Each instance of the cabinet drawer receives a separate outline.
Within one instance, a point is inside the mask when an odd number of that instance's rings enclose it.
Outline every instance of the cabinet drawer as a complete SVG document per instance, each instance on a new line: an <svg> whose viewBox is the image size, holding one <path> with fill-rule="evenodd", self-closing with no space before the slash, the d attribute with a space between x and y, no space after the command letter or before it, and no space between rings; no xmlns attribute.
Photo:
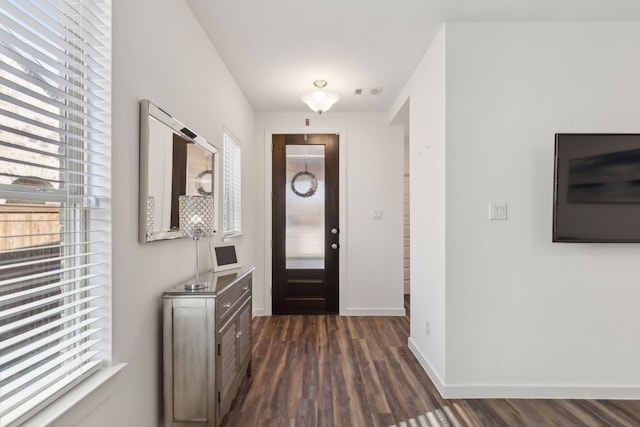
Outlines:
<svg viewBox="0 0 640 427"><path fill-rule="evenodd" d="M239 307L249 296L251 292L251 281L248 277L234 285L217 298L216 308L220 319L221 319L224 324L224 319L233 313L237 307Z"/></svg>
<svg viewBox="0 0 640 427"><path fill-rule="evenodd" d="M250 296L248 301L240 310L238 322L239 335L238 340L238 355L239 363L244 366L251 360L252 344L252 306L251 299Z"/></svg>

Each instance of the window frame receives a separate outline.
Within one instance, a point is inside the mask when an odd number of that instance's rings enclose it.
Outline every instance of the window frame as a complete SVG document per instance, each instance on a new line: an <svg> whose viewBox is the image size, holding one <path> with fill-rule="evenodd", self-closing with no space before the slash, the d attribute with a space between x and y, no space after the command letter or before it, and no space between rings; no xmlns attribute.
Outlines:
<svg viewBox="0 0 640 427"><path fill-rule="evenodd" d="M40 129L50 129L54 136L47 142L60 148L56 151L41 152L40 156L59 158L59 164L48 168L55 170L61 187L46 189L12 183L0 183L0 200L17 199L21 209L28 211L33 206L48 202L58 206L59 231L48 231L53 236L58 235L58 241L47 245L57 255L41 258L10 258L16 251L30 254L41 249L39 245L17 246L9 241L16 238L13 224L0 237L8 243L0 255L8 254L0 266L11 275L0 276L0 293L9 304L0 309L0 318L9 319L2 343L8 350L4 366L17 372L0 384L13 392L0 395L0 425L46 425L122 369L124 364L112 364L111 266L111 0L61 0L56 7L51 2L34 0L28 4L11 1L3 4L0 14L0 31L5 36L3 41L4 55L16 62L4 90L13 90L2 105L10 110L15 120L3 124L7 133L17 137L17 151L37 153L44 137L23 129L26 122ZM42 304L49 299L56 315L47 314L40 324L35 321L31 308ZM55 274L48 272L35 274L27 267L35 262L54 263ZM37 220L29 216L20 222L36 231L19 237L38 236ZM35 111L56 104L56 108L44 113L54 120L53 126ZM35 300L27 295L42 293L46 287L54 292L50 298ZM10 165L29 164L16 155L4 161ZM18 167L10 170L14 177L29 177ZM34 92L31 87L52 91L50 95ZM39 274L53 278L44 282L34 278ZM48 362L31 365L31 361L37 358ZM3 141L4 148L14 146L12 142ZM88 335L95 344L87 343ZM84 349L93 345L91 352ZM25 324L25 328L12 325Z"/></svg>

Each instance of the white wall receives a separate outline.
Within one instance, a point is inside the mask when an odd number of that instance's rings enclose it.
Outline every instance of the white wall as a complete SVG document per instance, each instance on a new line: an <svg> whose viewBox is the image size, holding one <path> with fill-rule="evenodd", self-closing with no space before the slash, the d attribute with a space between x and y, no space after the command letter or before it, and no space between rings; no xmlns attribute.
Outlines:
<svg viewBox="0 0 640 427"><path fill-rule="evenodd" d="M195 268L193 241L186 239L138 244L138 201L139 100L146 98L163 108L222 149L223 127L227 127L241 140L244 161L251 165L254 138L254 115L249 105L184 1L162 0L116 0L113 5L113 246L113 357L116 362L125 362L129 365L105 386L99 389L56 422L54 426L158 426L161 412L161 293L166 289L192 276ZM249 264L254 262L255 252L252 238L255 234L254 200L255 184L247 180L243 184L246 234L239 243L241 260ZM201 243L201 266L211 266L206 245L214 239L203 239ZM251 179L251 167L247 166L243 178Z"/></svg>
<svg viewBox="0 0 640 427"><path fill-rule="evenodd" d="M551 242L554 132L638 132L638 101L640 93L639 23L557 23L448 23L444 35L446 62L446 119L446 185L439 181L430 194L424 193L436 205L443 201L440 191L446 191L446 219L439 218L435 224L446 227L445 243L415 247L422 232L412 230L412 267L425 258L436 258L412 277L412 313L433 313L433 304L446 290L444 338L444 348L433 349L434 327L440 332L443 327L431 319L431 337L425 340L424 325L412 323L411 338L415 354L438 375L434 380L446 397L559 397L640 398L640 341L635 338L640 327L640 287L636 278L640 248L639 244L560 244ZM417 105L432 96L428 88L443 66L438 60L422 69L439 48L435 41L397 104L411 98L412 193L412 228L429 227L426 211L422 226L413 211L414 204L429 202L417 194L414 184L415 167L422 163L433 121L443 117L440 108L430 111ZM508 221L488 221L489 202L508 202ZM446 271L442 272L434 248L446 250ZM442 287L425 280L445 280Z"/></svg>
<svg viewBox="0 0 640 427"><path fill-rule="evenodd" d="M344 315L404 315L402 282L403 266L402 240L403 186L403 130L401 126L389 126L384 113L334 113L330 111L321 115L315 113L275 114L260 113L256 115L256 154L259 158L255 165L262 165L261 173L265 188L264 194L270 194L271 170L271 157L270 146L272 133L325 133L331 131L340 132L341 178L341 217L340 313ZM265 215L262 224L265 253L264 268L265 274L262 313L267 314L271 313L270 280L270 245L271 229L271 207L270 198L262 198ZM383 219L373 221L372 210L383 210ZM305 118L310 118L310 127L304 127ZM256 313L261 311L256 304Z"/></svg>
<svg viewBox="0 0 640 427"><path fill-rule="evenodd" d="M391 112L394 116L408 98L410 111L409 149L411 240L411 308L409 345L438 388L442 388L445 372L445 347L446 343L445 324L445 195L445 86L446 82L445 67L445 30L443 26L403 90ZM429 325L429 333L427 336L427 321Z"/></svg>
<svg viewBox="0 0 640 427"><path fill-rule="evenodd" d="M640 88L639 23L517 23L511 24L448 24L447 37L447 384L463 393L501 395L591 396L595 397L640 396L640 340L636 339L640 324L640 287L637 278L640 244L555 244L551 242L554 132L638 132ZM488 221L488 202L508 202L508 221Z"/></svg>

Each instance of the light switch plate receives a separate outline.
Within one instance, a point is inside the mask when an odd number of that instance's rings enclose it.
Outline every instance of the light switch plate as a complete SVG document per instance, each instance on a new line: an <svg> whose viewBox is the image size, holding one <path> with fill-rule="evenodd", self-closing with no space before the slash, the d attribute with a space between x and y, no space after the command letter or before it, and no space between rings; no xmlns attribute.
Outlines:
<svg viewBox="0 0 640 427"><path fill-rule="evenodd" d="M507 220L507 203L489 203L489 220Z"/></svg>

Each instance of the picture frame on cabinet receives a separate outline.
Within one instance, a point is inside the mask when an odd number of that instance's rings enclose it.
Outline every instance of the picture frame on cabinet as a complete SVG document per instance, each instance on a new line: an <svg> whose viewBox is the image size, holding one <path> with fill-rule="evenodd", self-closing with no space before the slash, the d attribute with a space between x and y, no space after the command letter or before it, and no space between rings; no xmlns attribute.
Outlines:
<svg viewBox="0 0 640 427"><path fill-rule="evenodd" d="M237 255L235 244L228 244L210 243L209 245L212 263L212 271L216 272L229 270L241 267Z"/></svg>

